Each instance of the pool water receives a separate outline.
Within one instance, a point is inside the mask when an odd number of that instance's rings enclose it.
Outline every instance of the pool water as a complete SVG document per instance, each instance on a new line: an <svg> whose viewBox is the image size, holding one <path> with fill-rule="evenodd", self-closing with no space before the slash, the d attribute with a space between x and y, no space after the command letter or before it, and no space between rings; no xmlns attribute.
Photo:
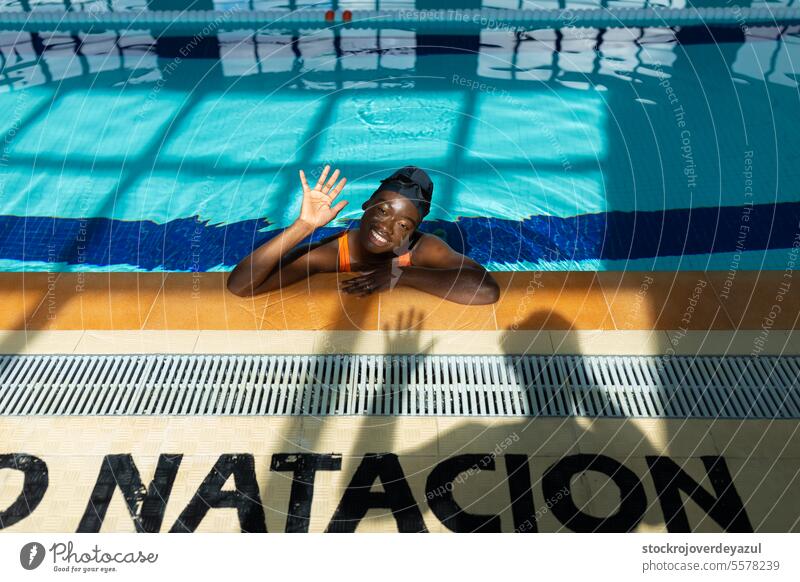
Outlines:
<svg viewBox="0 0 800 582"><path fill-rule="evenodd" d="M226 32L205 39L153 38L145 31L88 35L0 33L0 130L5 134L0 166L0 270L148 270L193 271L226 270L294 219L300 206L299 168L315 176L327 162L339 167L350 181L342 197L351 202L336 222L318 236L346 227L360 217L360 207L381 179L402 164L426 167L435 182L434 207L424 226L493 270L785 269L794 262L800 238L799 28L713 31L686 29L484 31L471 36L450 37L399 30L308 31L301 37L276 33Z"/></svg>

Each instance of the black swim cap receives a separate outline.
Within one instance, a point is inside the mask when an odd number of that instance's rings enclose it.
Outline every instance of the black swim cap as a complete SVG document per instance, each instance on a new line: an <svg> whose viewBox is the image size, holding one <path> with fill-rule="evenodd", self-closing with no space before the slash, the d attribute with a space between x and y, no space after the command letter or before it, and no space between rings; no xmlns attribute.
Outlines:
<svg viewBox="0 0 800 582"><path fill-rule="evenodd" d="M391 191L399 193L410 200L417 209L421 220L429 213L433 189L433 183L425 171L415 166L405 166L385 179L381 180L381 184L372 195L372 197L382 191ZM367 203L362 207L366 209Z"/></svg>

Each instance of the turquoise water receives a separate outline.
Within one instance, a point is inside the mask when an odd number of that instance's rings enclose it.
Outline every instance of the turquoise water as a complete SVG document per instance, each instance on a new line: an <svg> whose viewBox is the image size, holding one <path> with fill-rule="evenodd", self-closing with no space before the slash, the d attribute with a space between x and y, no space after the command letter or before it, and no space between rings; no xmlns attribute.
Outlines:
<svg viewBox="0 0 800 582"><path fill-rule="evenodd" d="M430 228L494 269L685 269L786 268L800 217L800 138L798 134L800 35L792 28L727 32L714 39L702 31L661 29L532 31L523 35L496 31L448 40L401 30L311 31L298 39L277 34L221 33L187 58L180 56L187 39L155 42L145 31L83 37L3 34L0 85L0 131L5 132L0 189L0 270L226 270L258 242L291 222L299 210L298 168L315 175L326 162L336 165L350 181L343 197L351 202L334 228L344 228L383 176L405 163L426 167L436 182Z"/></svg>

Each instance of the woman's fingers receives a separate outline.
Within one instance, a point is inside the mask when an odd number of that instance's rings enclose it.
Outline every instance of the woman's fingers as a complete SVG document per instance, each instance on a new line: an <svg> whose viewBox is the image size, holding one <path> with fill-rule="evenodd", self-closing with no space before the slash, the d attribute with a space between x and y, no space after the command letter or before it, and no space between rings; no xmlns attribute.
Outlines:
<svg viewBox="0 0 800 582"><path fill-rule="evenodd" d="M344 288L343 287L342 291L348 294L360 297L363 297L371 294L377 291L379 289L375 286L369 285L371 286L364 286Z"/></svg>
<svg viewBox="0 0 800 582"><path fill-rule="evenodd" d="M373 280L375 271L366 272L362 275L357 276L347 280L341 283L343 285L356 285L364 282Z"/></svg>
<svg viewBox="0 0 800 582"><path fill-rule="evenodd" d="M361 287L367 284L370 280L359 277L358 279L354 279L346 281L341 284L342 288L348 289L357 288Z"/></svg>
<svg viewBox="0 0 800 582"><path fill-rule="evenodd" d="M345 293L353 295L357 295L374 290L374 288L367 286L358 286L356 287L349 287L340 289Z"/></svg>
<svg viewBox="0 0 800 582"><path fill-rule="evenodd" d="M355 284L364 279L364 275L359 275L359 276L348 279L342 282L341 285L346 285Z"/></svg>
<svg viewBox="0 0 800 582"><path fill-rule="evenodd" d="M326 165L323 170L316 184L315 189L317 190L321 190L326 178L329 171L330 167L329 165Z"/></svg>
<svg viewBox="0 0 800 582"><path fill-rule="evenodd" d="M346 292L351 293L356 293L375 287L374 280L368 276L366 277L359 277L346 281L341 284L341 289Z"/></svg>
<svg viewBox="0 0 800 582"><path fill-rule="evenodd" d="M363 284L365 285L360 285L345 287L342 288L342 291L351 295L362 296L368 295L376 291L377 289L374 285L370 284Z"/></svg>
<svg viewBox="0 0 800 582"><path fill-rule="evenodd" d="M337 197L342 190L347 180L346 178L342 178L342 179L336 187L328 193L331 200L332 201Z"/></svg>
<svg viewBox="0 0 800 582"><path fill-rule="evenodd" d="M368 283L362 283L364 284L356 285L349 286L343 290L352 293L367 289L372 288L372 284Z"/></svg>
<svg viewBox="0 0 800 582"><path fill-rule="evenodd" d="M327 194L336 182L340 172L337 168L333 173L330 178L325 185L322 190L323 193Z"/></svg>
<svg viewBox="0 0 800 582"><path fill-rule="evenodd" d="M334 219L348 203L348 201L344 201L341 201L331 208L331 209L334 214Z"/></svg>
<svg viewBox="0 0 800 582"><path fill-rule="evenodd" d="M300 171L299 169L299 174L303 191L305 193L309 191L309 187L306 178L304 171L301 169Z"/></svg>

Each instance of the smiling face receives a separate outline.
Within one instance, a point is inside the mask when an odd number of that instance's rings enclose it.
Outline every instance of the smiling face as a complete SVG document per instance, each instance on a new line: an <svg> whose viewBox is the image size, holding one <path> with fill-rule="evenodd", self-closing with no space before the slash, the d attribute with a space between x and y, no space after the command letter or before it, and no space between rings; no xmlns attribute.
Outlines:
<svg viewBox="0 0 800 582"><path fill-rule="evenodd" d="M391 252L405 248L411 235L417 227L421 219L415 205L406 197L398 193L390 191L380 191L364 204L365 211L362 217L359 232L359 241L368 252L376 254Z"/></svg>

